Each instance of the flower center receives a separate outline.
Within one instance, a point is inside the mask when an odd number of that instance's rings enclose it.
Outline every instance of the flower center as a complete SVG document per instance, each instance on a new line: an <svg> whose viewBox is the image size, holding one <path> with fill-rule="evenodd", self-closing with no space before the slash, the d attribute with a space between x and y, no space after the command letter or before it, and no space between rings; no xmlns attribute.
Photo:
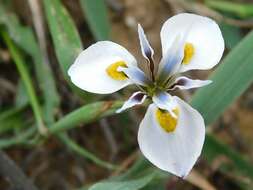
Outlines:
<svg viewBox="0 0 253 190"><path fill-rule="evenodd" d="M194 47L192 43L186 43L184 47L184 53L183 64L187 65L188 64L189 64L192 59L193 55L194 55L195 51Z"/></svg>
<svg viewBox="0 0 253 190"><path fill-rule="evenodd" d="M162 110L158 108L156 112L156 118L158 121L158 122L160 125L165 131L169 133L169 132L173 132L176 128L178 119L179 111L178 107L177 109L176 107L173 111L177 117L177 118L173 117L168 111Z"/></svg>
<svg viewBox="0 0 253 190"><path fill-rule="evenodd" d="M116 80L126 80L127 78L128 77L124 74L125 73L117 70L119 66L120 67L127 67L126 63L123 61L118 61L108 66L106 69L107 74L112 78Z"/></svg>

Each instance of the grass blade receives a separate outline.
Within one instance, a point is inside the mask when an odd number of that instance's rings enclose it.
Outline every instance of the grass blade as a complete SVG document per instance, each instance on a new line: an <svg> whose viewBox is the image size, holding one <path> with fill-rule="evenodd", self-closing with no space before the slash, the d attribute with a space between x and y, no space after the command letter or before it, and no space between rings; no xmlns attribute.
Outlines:
<svg viewBox="0 0 253 190"><path fill-rule="evenodd" d="M43 115L45 119L46 124L52 124L54 117L55 111L59 105L60 99L59 101L59 96L56 90L56 87L54 79L53 74L49 65L43 62L43 58L38 44L36 40L33 32L31 28L21 25L15 15L8 12L3 8L5 7L0 7L0 24L3 24L8 32L10 37L13 41L19 47L25 52L32 57L34 64L36 75L40 89L42 90L44 103L43 108Z"/></svg>
<svg viewBox="0 0 253 190"><path fill-rule="evenodd" d="M251 32L230 52L222 62L222 63L214 72L210 77L213 82L212 84L202 88L198 90L195 94L192 99L192 106L196 108L201 113L205 120L208 125L215 121L233 101L243 93L249 86L253 80L253 74L252 76L253 68L252 64L253 56L252 52L253 46L253 32ZM204 157L208 159L209 161L222 154L226 156L234 162L234 166L237 170L250 177L253 178L253 166L238 153L226 145L221 143L216 139L208 134L206 137L206 142L204 148Z"/></svg>
<svg viewBox="0 0 253 190"><path fill-rule="evenodd" d="M44 0L43 2L47 20L55 49L57 58L60 64L62 70L64 74L66 80L68 79L67 72L67 71L69 67L73 62L77 56L82 50L82 47L81 40L78 33L73 21L64 6L62 5L60 0Z"/></svg>
<svg viewBox="0 0 253 190"><path fill-rule="evenodd" d="M238 172L243 174L253 179L253 166L237 152L230 148L226 145L225 144L220 142L214 137L210 135L206 135L205 144L204 143L203 153L203 157L208 161L211 163L213 160L219 156L224 155L228 157L233 163L234 167Z"/></svg>
<svg viewBox="0 0 253 190"><path fill-rule="evenodd" d="M29 101L32 107L35 117L38 129L41 134L45 134L47 130L46 129L44 125L42 117L41 108L40 106L32 84L32 80L29 76L29 73L24 62L22 57L18 50L13 43L8 35L5 31L1 31L1 36L2 34L3 39L6 44L15 63L26 88L28 96L29 96Z"/></svg>
<svg viewBox="0 0 253 190"><path fill-rule="evenodd" d="M100 159L95 155L90 152L79 145L71 139L68 135L64 133L61 133L57 135L60 140L71 150L84 157L89 160L90 160L99 166L104 168L109 169L111 170L116 168L117 167Z"/></svg>
<svg viewBox="0 0 253 190"><path fill-rule="evenodd" d="M13 129L14 128L20 128L25 125L22 119L21 112L28 106L26 105L28 104L17 107L11 108L7 110L0 113L0 124L1 122L0 129L0 134L1 134L8 131Z"/></svg>
<svg viewBox="0 0 253 190"><path fill-rule="evenodd" d="M63 73L65 78L69 83L69 84L72 89L77 95L83 99L89 101L93 101L97 99L95 95L81 90L71 83L67 74L68 69L74 61L78 55L83 49L80 37L73 21L66 9L62 4L60 0L44 0L43 2L48 25L49 25L50 33L52 37L55 50L57 59L60 64Z"/></svg>
<svg viewBox="0 0 253 190"><path fill-rule="evenodd" d="M53 125L49 129L51 133L57 133L61 131L67 130L77 126L79 124L84 123L89 123L98 119L102 117L108 116L114 114L115 114L116 109L118 109L122 104L122 102L115 102L107 101L109 102L102 101L101 102L97 102L86 105L70 113L58 121Z"/></svg>
<svg viewBox="0 0 253 190"><path fill-rule="evenodd" d="M2 138L0 141L0 149L2 149L10 147L14 145L21 144L26 144L27 140L28 140L35 135L36 131L34 127L31 127L27 129L23 132L22 132L15 136L11 138L5 139Z"/></svg>
<svg viewBox="0 0 253 190"><path fill-rule="evenodd" d="M229 1L221 0L205 0L205 4L210 7L214 9L215 9L229 13L230 13L234 14L239 17L244 18L252 17L253 15L253 5L249 3L247 4L233 2Z"/></svg>
<svg viewBox="0 0 253 190"><path fill-rule="evenodd" d="M234 26L228 25L224 23L222 23L218 25L220 26L220 27L223 34L223 35L225 42L226 48L230 50L232 49L242 40L243 36L242 32L241 32L240 28Z"/></svg>
<svg viewBox="0 0 253 190"><path fill-rule="evenodd" d="M89 26L96 40L108 40L110 37L110 23L108 18L107 9L104 0L80 0L81 6L84 13Z"/></svg>
<svg viewBox="0 0 253 190"><path fill-rule="evenodd" d="M89 188L89 190L138 190L142 188L150 182L155 177L156 173L154 172L152 173L140 178L132 180L124 181L119 182L119 181L112 182L108 181L97 183Z"/></svg>
<svg viewBox="0 0 253 190"><path fill-rule="evenodd" d="M198 110L202 115L205 119L206 123L209 124L215 121L233 101L243 93L249 86L253 80L253 67L252 63L253 57L252 51L253 47L253 32L251 32L230 52L222 62L222 63L212 74L209 79L213 81L213 83L205 87L199 89L195 94L192 99L192 106Z"/></svg>

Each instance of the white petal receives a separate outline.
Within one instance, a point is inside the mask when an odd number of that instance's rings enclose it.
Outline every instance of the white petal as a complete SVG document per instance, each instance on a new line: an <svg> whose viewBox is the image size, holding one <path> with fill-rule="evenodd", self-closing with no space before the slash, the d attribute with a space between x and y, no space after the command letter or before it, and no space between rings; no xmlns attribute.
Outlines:
<svg viewBox="0 0 253 190"><path fill-rule="evenodd" d="M119 67L118 70L119 71L121 71L125 73L133 83L143 86L146 86L152 83L151 82L150 80L145 74L142 70L137 67L133 66L127 68L123 67Z"/></svg>
<svg viewBox="0 0 253 190"><path fill-rule="evenodd" d="M147 38L141 25L139 23L138 26L138 32L140 44L141 46L141 50L144 57L149 60L152 59L153 59L154 51L149 43L148 39Z"/></svg>
<svg viewBox="0 0 253 190"><path fill-rule="evenodd" d="M138 136L138 142L141 150L145 157L152 163L159 168L181 177L185 177L190 171L200 155L203 146L205 134L205 127L203 119L201 115L195 110L179 98L175 97L176 102L177 101L179 109L179 118L177 126L174 132L167 133L163 128L161 128L156 119L155 114L157 107L153 104L150 105L145 116L140 125Z"/></svg>
<svg viewBox="0 0 253 190"><path fill-rule="evenodd" d="M183 77L179 77L175 80L175 84L174 85L170 90L180 89L181 90L187 90L189 89L202 87L207 85L213 82L210 80L195 80L182 76Z"/></svg>
<svg viewBox="0 0 253 190"><path fill-rule="evenodd" d="M160 63L159 65L158 74L158 80L166 82L169 77L173 74L177 73L181 65L184 55L184 48L183 48L185 41L185 37L187 36L178 35L173 41L171 47L167 49L166 53L164 53Z"/></svg>
<svg viewBox="0 0 253 190"><path fill-rule="evenodd" d="M139 23L138 25L138 33L141 49L142 53L144 57L147 61L148 62L148 69L149 73L147 73L150 77L151 79L155 79L155 75L157 71L158 64L155 64L153 57L154 53L154 51L151 46L147 38L141 25ZM142 62L140 65L141 66L144 68L145 68L145 64L147 64Z"/></svg>
<svg viewBox="0 0 253 190"><path fill-rule="evenodd" d="M124 87L132 83L130 80L116 80L110 77L106 72L106 68L110 65L118 61L123 61L129 66L136 66L137 64L135 59L126 49L119 45L115 43L108 41L101 41L92 45L79 54L73 65L72 64L68 72L69 76L71 77L71 81L77 86L82 89L89 92L101 94L105 94L112 93L119 90Z"/></svg>
<svg viewBox="0 0 253 190"><path fill-rule="evenodd" d="M161 30L161 39L163 55L165 55L166 51L170 48L175 38L178 34L185 33L187 34L186 42L193 44L195 51L192 59L189 64L181 66L181 72L187 71L193 69L209 69L216 65L220 60L222 56L224 49L224 41L220 30L218 25L214 21L209 18L193 14L186 13L182 13L172 17L165 22Z"/></svg>
<svg viewBox="0 0 253 190"><path fill-rule="evenodd" d="M174 107L175 109L176 103L172 96L169 94L165 92L161 92L159 93L158 93L152 97L152 100L156 105L158 107L161 109L166 110L172 114L172 116L176 117L176 116L173 111Z"/></svg>
<svg viewBox="0 0 253 190"><path fill-rule="evenodd" d="M116 113L119 113L123 111L136 105L139 105L143 103L147 97L148 96L144 93L140 91L133 93L131 97L125 102L121 108L116 111Z"/></svg>

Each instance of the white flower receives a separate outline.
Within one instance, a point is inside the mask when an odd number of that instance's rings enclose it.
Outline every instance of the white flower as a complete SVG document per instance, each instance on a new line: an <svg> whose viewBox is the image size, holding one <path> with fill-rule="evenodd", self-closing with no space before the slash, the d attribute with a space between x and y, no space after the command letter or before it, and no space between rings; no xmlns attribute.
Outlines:
<svg viewBox="0 0 253 190"><path fill-rule="evenodd" d="M202 116L193 108L178 97L169 94L172 90L177 89L183 90L205 86L212 81L193 80L186 77L179 77L180 73L194 69L209 69L215 66L221 59L224 49L224 41L220 30L217 24L209 18L187 13L183 13L172 17L165 22L161 30L162 57L160 62L156 63L153 58L154 52L147 39L141 26L138 24L138 31L142 53L146 60L140 68L136 60L124 47L109 41L101 41L94 44L81 53L70 68L68 72L72 82L80 88L89 92L102 94L106 94L115 92L130 84L134 84L141 90L134 93L117 112L120 112L126 109L142 103L148 98L152 100L153 103L149 105L145 116L140 125L138 133L138 142L141 150L145 157L152 163L159 168L184 178L190 171L200 155L204 141L205 133L205 125ZM147 70L140 70L146 66Z"/></svg>

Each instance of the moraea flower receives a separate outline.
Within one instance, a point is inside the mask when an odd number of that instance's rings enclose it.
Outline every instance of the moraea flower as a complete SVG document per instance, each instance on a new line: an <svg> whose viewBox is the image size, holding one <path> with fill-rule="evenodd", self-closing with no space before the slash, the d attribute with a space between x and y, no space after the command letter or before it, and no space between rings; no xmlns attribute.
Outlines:
<svg viewBox="0 0 253 190"><path fill-rule="evenodd" d="M80 88L89 92L101 94L105 94L112 93L134 83L140 89L132 95L117 112L120 112L136 105L142 104L148 98L152 100L140 125L138 133L138 141L141 151L148 160L160 169L167 171L181 177L186 176L190 171L200 155L204 141L205 135L205 125L202 117L199 112L178 97L170 95L170 92L177 89L183 90L201 87L211 83L209 80L195 80L178 75L189 70L197 69L201 70L213 68L221 59L224 49L224 41L220 30L217 24L209 18L187 13L183 13L172 17L166 21L162 27L160 35L162 47L162 57L159 63L155 62L153 58L154 52L147 39L141 26L138 24L138 31L141 49L141 51L147 62L137 65L136 59L123 47L115 43L108 41L101 41L94 44L81 53L70 68L68 72L72 82Z"/></svg>

